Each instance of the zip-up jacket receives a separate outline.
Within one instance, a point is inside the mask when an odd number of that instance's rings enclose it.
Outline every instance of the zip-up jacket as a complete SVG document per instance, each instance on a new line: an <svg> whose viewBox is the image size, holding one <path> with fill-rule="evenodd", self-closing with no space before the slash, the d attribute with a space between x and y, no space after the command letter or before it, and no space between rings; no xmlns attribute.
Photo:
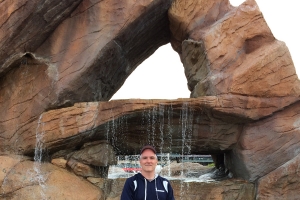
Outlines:
<svg viewBox="0 0 300 200"><path fill-rule="evenodd" d="M158 175L156 175L154 179L150 181L145 178L144 177L141 173L138 173L133 176L127 179L124 186L121 196L121 200L174 200L173 190L168 180Z"/></svg>

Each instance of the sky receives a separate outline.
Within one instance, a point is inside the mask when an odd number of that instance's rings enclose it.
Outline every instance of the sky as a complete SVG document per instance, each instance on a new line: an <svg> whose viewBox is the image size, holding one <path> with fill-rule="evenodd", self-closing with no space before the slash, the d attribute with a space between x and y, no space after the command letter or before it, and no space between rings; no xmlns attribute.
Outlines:
<svg viewBox="0 0 300 200"><path fill-rule="evenodd" d="M115 94L112 99L165 99L190 98L190 92L187 87L187 81L184 73L184 69L177 53L172 48L170 44L168 44L161 47L152 55L140 65L136 69L127 79L123 85ZM300 19L300 12L297 6L298 0L256 0L257 3L267 23L276 39L285 42L291 54L298 77L300 77L300 32L298 19ZM244 2L243 0L229 0L233 6L237 6Z"/></svg>

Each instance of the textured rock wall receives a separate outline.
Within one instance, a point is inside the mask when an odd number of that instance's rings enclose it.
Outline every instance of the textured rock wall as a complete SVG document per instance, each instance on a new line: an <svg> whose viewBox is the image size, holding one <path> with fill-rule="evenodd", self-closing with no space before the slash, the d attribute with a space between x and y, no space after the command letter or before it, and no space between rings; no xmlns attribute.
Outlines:
<svg viewBox="0 0 300 200"><path fill-rule="evenodd" d="M24 56L28 52L33 52L50 36L54 29L72 13L76 7L80 4L81 0L68 0L64 1L56 0L51 1L31 0L13 0L11 1L5 0L0 3L0 50L0 76L13 67L13 63L18 64L20 58Z"/></svg>
<svg viewBox="0 0 300 200"><path fill-rule="evenodd" d="M35 137L35 131L40 115L46 110L73 105L75 102L108 100L121 86L125 80L137 66L160 46L169 42L169 33L167 11L170 5L170 1L161 0L127 1L115 1L111 0L95 1L84 0L78 3L65 1L61 3L38 1L14 1L10 3L6 1L1 2L1 8L7 7L8 13L2 21L0 36L7 39L1 41L0 45L1 50L0 81L0 104L0 115L1 151L23 153L24 149L18 147L23 138ZM31 44L32 39L35 43L28 49L22 47L28 43ZM22 40L16 40L17 35L23 31ZM28 19L28 24L20 19L24 16ZM48 10L44 16L39 13ZM42 24L37 22L45 18ZM33 29L39 35L32 34ZM15 27L7 25L16 23ZM21 47L11 48L15 45ZM30 22L35 27L29 26ZM31 33L29 38L26 33ZM47 26L43 23L48 21Z"/></svg>
<svg viewBox="0 0 300 200"><path fill-rule="evenodd" d="M232 94L253 97L260 99L265 98L271 102L274 96L281 99L288 97L299 98L299 81L289 52L284 42L275 39L265 21L262 14L254 0L248 0L236 8L230 6L229 1L184 1L178 0L173 4L169 11L172 45L179 54L184 65L185 71L192 97L225 95ZM236 145L228 152L224 151L226 159L226 165L235 176L257 183L258 187L256 199L296 199L300 197L295 192L295 188L300 189L299 183L294 176L299 166L295 160L299 153L299 131L298 100L293 103L282 107L274 102L274 106L281 109L267 117L244 123ZM269 107L261 102L262 107ZM280 185L281 189L276 188Z"/></svg>
<svg viewBox="0 0 300 200"><path fill-rule="evenodd" d="M115 163L115 154L136 154L143 143L152 143L162 152L201 154L199 153L224 153L226 164L233 178L230 180L211 184L174 182L175 194L177 198L200 199L299 199L300 182L297 178L299 169L299 83L291 57L285 44L274 37L254 0L248 0L238 7L234 7L226 0L205 1L181 0L168 1L163 0L123 1L106 0L94 1L11 1L5 0L0 2L1 15L0 22L0 164L1 199L30 199L48 197L74 199L118 199L123 181L108 186L102 184L113 180L94 179L107 176L108 165ZM162 100L133 100L107 101L121 86L133 70L159 47L169 42L178 53L184 66L192 99ZM99 156L97 152L104 152L108 157ZM206 192L199 195L199 186Z"/></svg>

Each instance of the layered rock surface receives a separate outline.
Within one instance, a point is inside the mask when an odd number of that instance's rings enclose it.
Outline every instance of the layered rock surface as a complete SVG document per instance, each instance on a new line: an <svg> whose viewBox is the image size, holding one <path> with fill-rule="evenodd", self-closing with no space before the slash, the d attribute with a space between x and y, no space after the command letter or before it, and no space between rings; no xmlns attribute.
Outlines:
<svg viewBox="0 0 300 200"><path fill-rule="evenodd" d="M107 176L108 166L116 162L115 154L138 154L142 144L151 143L161 152L196 154L225 153L226 165L233 177L245 180L241 181L234 179L210 184L174 182L175 197L191 199L277 199L299 199L299 181L297 177L299 169L299 81L289 51L284 43L275 39L254 0L248 0L238 7L233 7L227 0L173 0L115 1L111 0L91 1L9 1L5 0L0 3L2 11L0 22L0 158L1 199L29 199L49 197L57 199L118 199L124 180L118 180L109 186L99 177ZM134 69L160 46L169 42L178 53L184 66L189 88L193 98L172 100L130 100L108 101ZM65 181L73 183L71 188ZM40 159L32 158L38 154Z"/></svg>
<svg viewBox="0 0 300 200"><path fill-rule="evenodd" d="M263 118L267 117L278 111L282 108L299 100L297 97L277 98L269 98L267 99L234 95L203 97L189 99L167 100L143 100L139 99L123 100L118 100L107 102L100 102L80 103L76 104L72 107L48 111L41 116L38 127L35 131L39 134L43 134L43 145L50 153L55 152L61 149L70 149L83 145L83 143L93 140L106 140L113 144L118 154L138 154L141 144L152 143L159 147L161 152L169 151L175 153L182 153L182 134L186 131L186 141L190 146L190 153L197 154L223 150L230 150L237 142L242 130L242 125ZM36 134L31 137L22 138L22 142L18 148L22 148L28 154L33 154L36 145L35 140Z"/></svg>
<svg viewBox="0 0 300 200"><path fill-rule="evenodd" d="M258 190L258 194L257 199L263 200L264 199L298 199L299 197L299 190L300 184L299 186L300 162L300 158L299 153L298 155L278 168L267 175L263 177L259 180Z"/></svg>
<svg viewBox="0 0 300 200"><path fill-rule="evenodd" d="M220 1L183 1L177 0L169 10L170 22L173 40L172 44L179 53L184 66L189 88L192 92L191 97L208 96L232 93L249 96L270 97L299 96L299 81L288 49L284 43L275 39L271 31L265 21L255 1L251 0L246 1L237 8L232 8L228 1L218 0ZM204 12L197 12L197 6L205 9ZM177 22L181 19L180 23Z"/></svg>
<svg viewBox="0 0 300 200"><path fill-rule="evenodd" d="M1 37L6 38L6 43L1 46L1 59L3 63L0 67L1 82L0 103L1 151L23 153L24 149L18 149L13 145L24 135L28 133L28 129L35 129L39 116L46 110L73 105L75 102L90 101L107 101L121 86L134 69L145 59L151 55L158 47L169 42L169 33L167 11L171 2L166 0L118 1L109 0L95 1L84 0L75 8L76 2L64 3L37 1L12 2L11 4L6 1L2 1L3 8L8 7L8 13L1 25ZM39 14L29 14L42 12L43 5L48 10L49 20L47 28L43 24L37 25L33 23L47 17ZM25 26L26 22L18 21L22 23L20 27L7 25L15 22L18 15L22 19L23 14L28 16L28 20L36 27ZM20 33L20 29L25 33L35 31L41 33L35 37L31 34L34 39L23 36L22 40L16 40L16 35ZM31 43L31 39L37 43L30 48L24 50L23 44ZM59 12L58 7L66 8L65 12L58 14L52 12ZM7 46L22 46L15 49ZM29 134L35 136L35 131ZM26 6L32 8L27 11ZM57 16L51 18L50 14ZM7 34L11 31L15 34ZM53 26L51 20L55 21Z"/></svg>
<svg viewBox="0 0 300 200"><path fill-rule="evenodd" d="M34 52L51 34L57 27L63 21L72 13L81 2L83 0L69 0L65 1L55 0L51 1L31 0L15 0L11 1L5 0L0 2L0 50L0 76L1 76L12 68L19 65L21 61L21 58L29 52Z"/></svg>

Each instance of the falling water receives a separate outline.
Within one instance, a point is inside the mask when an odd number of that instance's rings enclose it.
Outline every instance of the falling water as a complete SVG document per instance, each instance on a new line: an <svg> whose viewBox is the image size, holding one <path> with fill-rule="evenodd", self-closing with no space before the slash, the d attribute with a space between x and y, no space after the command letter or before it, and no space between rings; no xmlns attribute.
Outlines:
<svg viewBox="0 0 300 200"><path fill-rule="evenodd" d="M156 129L157 119L157 107L153 107L151 111L150 109L145 112L147 113L142 115L146 118L144 120L146 123L146 133L143 133L147 135L147 144L149 144L154 145Z"/></svg>
<svg viewBox="0 0 300 200"><path fill-rule="evenodd" d="M164 141L164 105L159 105L159 124L160 140L160 153L163 153Z"/></svg>
<svg viewBox="0 0 300 200"><path fill-rule="evenodd" d="M128 127L127 116L121 116L117 118L116 118L113 116L111 121L108 121L105 126L106 132L106 136L107 143L111 144L117 152L118 151L120 150L120 147L124 147L125 144L126 146L127 137L125 133L128 132Z"/></svg>
<svg viewBox="0 0 300 200"><path fill-rule="evenodd" d="M168 155L168 177L172 176L171 175L171 168L170 163L171 165L170 158L170 153L172 153L171 149L172 145L172 140L173 130L172 125L173 121L172 123L173 115L173 109L172 105L168 108L167 129L167 137L169 142L168 151L169 152Z"/></svg>
<svg viewBox="0 0 300 200"><path fill-rule="evenodd" d="M181 174L182 178L184 174L184 155L189 155L191 151L191 141L193 121L193 114L192 110L189 109L188 104L189 103L184 103L182 107L180 118L181 124L182 145L182 147L181 151L182 157ZM183 183L184 179L181 179L180 195L180 199L182 199L184 197L184 193L183 192L189 189L189 184L187 184L187 188L185 189L183 188L184 184Z"/></svg>
<svg viewBox="0 0 300 200"><path fill-rule="evenodd" d="M41 194L43 200L46 199L45 191L46 189L46 182L45 184L47 177L43 173L41 170L43 155L45 154L44 137L45 132L44 131L44 123L41 122L42 118L43 115L40 115L38 122L38 124L36 130L36 143L35 147L34 164L34 170L35 174L33 177L33 181L37 181L39 185L41 188L40 194Z"/></svg>
<svg viewBox="0 0 300 200"><path fill-rule="evenodd" d="M182 155L187 154L187 155L190 154L191 150L191 142L193 126L193 111L188 107L188 103L184 103L182 109L181 116L182 138Z"/></svg>
<svg viewBox="0 0 300 200"><path fill-rule="evenodd" d="M142 135L147 136L144 138L140 138L140 143L143 144L149 144L154 145L155 141L156 133L156 124L158 123L157 116L158 110L157 112L157 107L153 107L152 109L148 109L144 110L142 114L142 118L141 125L145 127L143 131L142 132L141 131ZM145 130L147 131L144 131Z"/></svg>
<svg viewBox="0 0 300 200"><path fill-rule="evenodd" d="M154 145L155 137L156 137L155 135L156 131L157 117L157 107L153 107L152 111L151 120L151 137L152 141L151 141L152 143L150 144Z"/></svg>

